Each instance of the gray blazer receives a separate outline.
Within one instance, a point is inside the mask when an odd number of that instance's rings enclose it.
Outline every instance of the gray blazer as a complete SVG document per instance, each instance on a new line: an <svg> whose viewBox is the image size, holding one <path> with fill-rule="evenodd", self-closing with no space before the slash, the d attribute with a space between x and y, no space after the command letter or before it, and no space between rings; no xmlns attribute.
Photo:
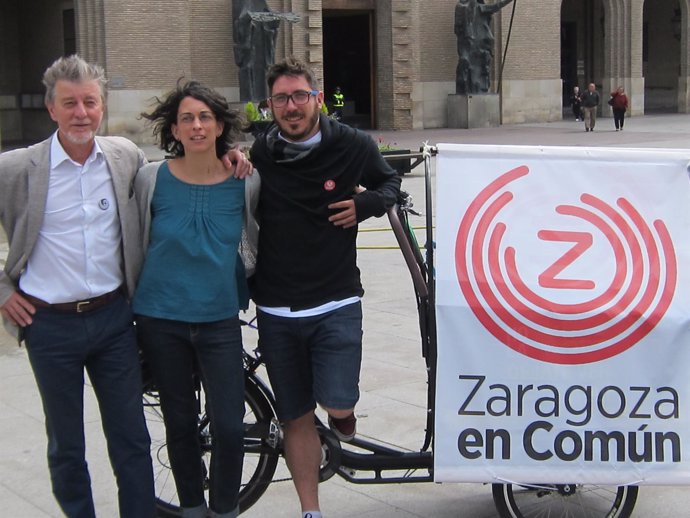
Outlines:
<svg viewBox="0 0 690 518"><path fill-rule="evenodd" d="M31 254L43 222L49 183L51 138L32 146L0 154L0 221L7 235L9 246L9 251L4 269L0 273L0 305L4 304L17 288L19 279ZM137 203L133 183L138 170L146 161L142 151L130 141L121 137L95 137L103 152L112 178L121 226L124 274L129 295L133 294L143 261ZM5 321L5 328L13 335L17 336L17 328Z"/></svg>

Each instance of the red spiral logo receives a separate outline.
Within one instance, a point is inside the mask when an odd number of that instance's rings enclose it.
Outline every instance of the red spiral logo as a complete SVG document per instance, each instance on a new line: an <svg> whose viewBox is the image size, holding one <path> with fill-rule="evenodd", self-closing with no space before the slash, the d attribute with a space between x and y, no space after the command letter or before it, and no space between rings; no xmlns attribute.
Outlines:
<svg viewBox="0 0 690 518"><path fill-rule="evenodd" d="M560 290L577 290L586 294L596 286L591 279L565 279L558 276L587 252L593 243L592 232L539 229L536 234L541 241L571 242L575 245L530 283L523 280L518 267L518 250L504 243L508 225L499 220L501 213L514 199L513 193L506 189L509 184L527 176L530 170L523 165L504 174L483 189L468 207L458 230L455 252L456 270L461 290L475 316L494 337L512 349L531 358L556 364L580 364L600 361L621 353L639 342L659 323L673 299L677 278L677 262L671 237L664 222L656 219L651 228L635 207L625 198L617 198L615 207L590 194L582 194L579 199L582 205L558 205L554 210L560 215L579 219L582 224L603 236L615 266L609 283L595 296L573 303L554 300L529 288L535 283L556 298Z"/></svg>

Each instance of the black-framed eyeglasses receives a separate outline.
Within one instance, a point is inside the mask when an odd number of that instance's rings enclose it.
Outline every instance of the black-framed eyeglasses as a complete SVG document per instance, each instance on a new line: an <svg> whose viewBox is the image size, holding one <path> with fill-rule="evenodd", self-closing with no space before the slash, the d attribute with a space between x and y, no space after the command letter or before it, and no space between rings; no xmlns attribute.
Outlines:
<svg viewBox="0 0 690 518"><path fill-rule="evenodd" d="M289 95L287 94L277 94L270 97L270 99L274 107L282 107L286 105L290 99L292 100L295 105L304 105L308 103L311 96L317 96L319 92L318 90L305 91L299 90Z"/></svg>

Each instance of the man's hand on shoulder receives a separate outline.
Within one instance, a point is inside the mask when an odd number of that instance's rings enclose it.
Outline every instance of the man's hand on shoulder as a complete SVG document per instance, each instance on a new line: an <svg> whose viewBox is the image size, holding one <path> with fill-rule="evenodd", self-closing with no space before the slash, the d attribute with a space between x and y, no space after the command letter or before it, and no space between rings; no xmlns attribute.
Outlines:
<svg viewBox="0 0 690 518"><path fill-rule="evenodd" d="M242 179L252 174L253 172L253 168L251 163L243 152L237 147L236 147L229 150L222 158L223 163L226 169L233 172L232 175L238 179Z"/></svg>

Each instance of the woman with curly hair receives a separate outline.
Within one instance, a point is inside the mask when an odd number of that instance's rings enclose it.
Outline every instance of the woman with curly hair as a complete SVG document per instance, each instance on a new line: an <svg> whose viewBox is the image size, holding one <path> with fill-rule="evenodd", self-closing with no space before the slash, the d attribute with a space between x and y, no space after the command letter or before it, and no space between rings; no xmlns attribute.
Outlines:
<svg viewBox="0 0 690 518"><path fill-rule="evenodd" d="M133 301L139 342L159 392L166 432L168 453L183 517L199 518L209 516L228 518L237 516L243 457L244 386L241 336L238 312L248 304L245 267L239 253L243 234L243 221L248 223L245 198L246 183L256 182L258 175L239 180L233 176L234 169L226 169L221 158L231 147L231 139L241 128L239 116L217 92L195 81L180 84L163 99L158 99L154 111L141 115L152 122L160 147L172 156L166 161L146 165L140 170L135 181L135 191L139 201L146 258ZM208 505L204 493L204 471L197 429L197 413L193 375L196 367L206 394L206 409L213 425L213 449L208 473L210 480ZM253 233L253 227L245 227L248 235Z"/></svg>

